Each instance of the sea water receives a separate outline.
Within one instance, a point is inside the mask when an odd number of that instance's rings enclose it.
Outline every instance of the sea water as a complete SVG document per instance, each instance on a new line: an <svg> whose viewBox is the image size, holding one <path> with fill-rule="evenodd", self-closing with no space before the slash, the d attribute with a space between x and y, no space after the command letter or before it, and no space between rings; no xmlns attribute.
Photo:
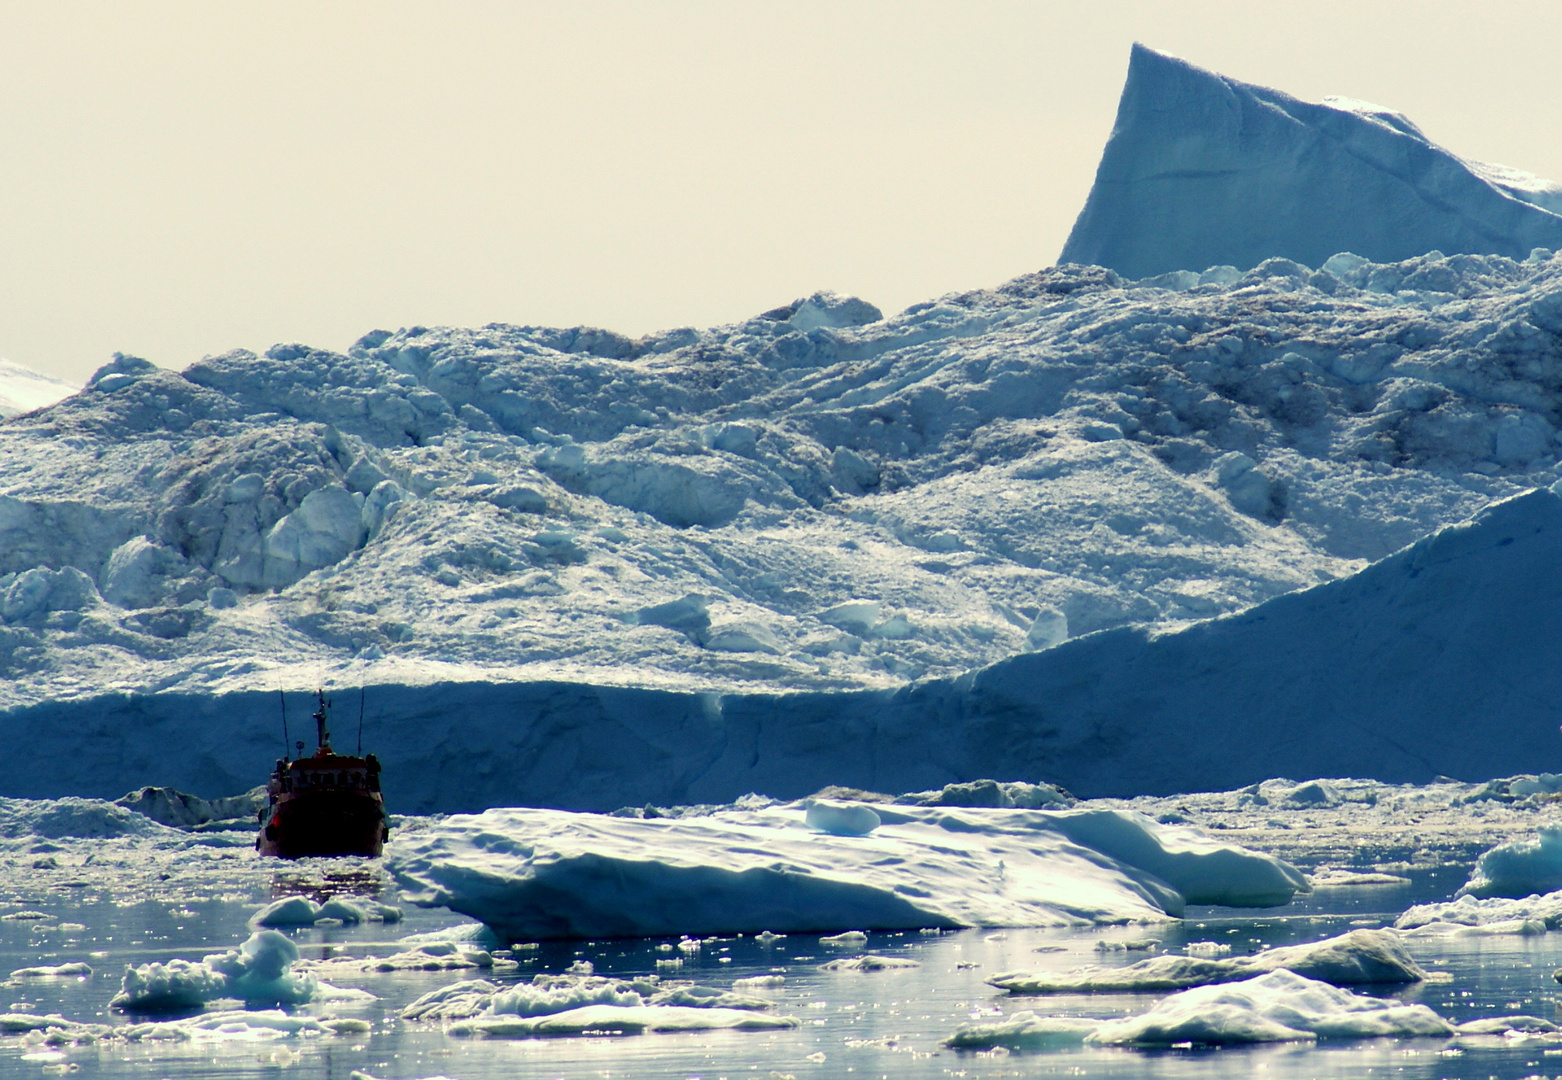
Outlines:
<svg viewBox="0 0 1562 1080"><path fill-rule="evenodd" d="M514 952L520 971L497 976L481 971L332 974L331 981L377 994L370 1003L312 1007L368 1021L368 1033L258 1040L253 1036L51 1047L36 1036L0 1038L0 1073L6 1076L342 1078L358 1071L385 1078L633 1078L1046 1077L1501 1077L1562 1076L1562 1037L1377 1040L1155 1050L1085 1047L1033 1053L952 1051L942 1044L961 1024L1018 1012L1110 1018L1145 1012L1164 994L1007 996L983 981L999 971L1132 963L1154 950L1179 952L1192 943L1227 944L1231 956L1386 924L1411 904L1448 896L1469 871L1466 864L1413 872L1405 884L1325 888L1282 908L1255 911L1196 907L1180 922L1092 929L873 933L864 947L840 948L800 933L767 943L750 936L719 938L692 952L664 949L671 939L546 942ZM3 987L5 1009L115 1025L141 1019L109 1010L125 965L200 956L233 947L247 935L246 919L265 901L292 893L367 895L394 902L395 892L371 863L272 864L240 856L204 896L161 897L141 879L125 890L103 873L59 882L46 870L14 877L4 914L43 913L0 919L0 970L86 960L95 970L88 978L13 979ZM397 1014L414 997L459 979L528 980L535 972L562 972L583 959L603 975L659 975L721 987L754 975L782 974L771 1012L798 1020L795 1030L524 1039L474 1039L449 1036L439 1024L404 1022ZM1557 1020L1562 933L1528 936L1406 939L1411 953L1441 980L1377 992L1427 1004L1454 1022L1518 1012ZM403 922L302 928L291 932L306 957L385 955L405 948L397 938L465 922L447 910L409 908ZM870 972L824 972L823 963L863 951L915 960L919 967Z"/></svg>

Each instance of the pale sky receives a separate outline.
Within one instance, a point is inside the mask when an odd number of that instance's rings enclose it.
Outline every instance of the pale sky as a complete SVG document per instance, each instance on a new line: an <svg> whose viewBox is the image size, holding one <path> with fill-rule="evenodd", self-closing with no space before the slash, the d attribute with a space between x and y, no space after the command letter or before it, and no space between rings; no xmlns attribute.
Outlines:
<svg viewBox="0 0 1562 1080"><path fill-rule="evenodd" d="M491 322L603 326L628 333L735 321L823 288L859 295L890 311L954 290L991 286L1053 262L1084 200L1109 131L1133 40L1312 101L1336 93L1399 109L1452 151L1562 180L1562 2L1483 2L917 3L716 3L284 2L0 2L0 356L78 383L117 349L178 369L206 354L291 340L340 350L370 328Z"/></svg>

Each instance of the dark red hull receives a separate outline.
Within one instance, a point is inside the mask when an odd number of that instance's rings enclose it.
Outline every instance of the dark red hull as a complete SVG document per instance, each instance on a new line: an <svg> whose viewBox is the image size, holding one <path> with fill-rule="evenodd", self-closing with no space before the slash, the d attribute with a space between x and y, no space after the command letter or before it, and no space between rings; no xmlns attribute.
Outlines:
<svg viewBox="0 0 1562 1080"><path fill-rule="evenodd" d="M257 851L262 855L286 858L348 856L379 857L388 834L383 805L378 792L318 790L284 794L272 805L257 841Z"/></svg>

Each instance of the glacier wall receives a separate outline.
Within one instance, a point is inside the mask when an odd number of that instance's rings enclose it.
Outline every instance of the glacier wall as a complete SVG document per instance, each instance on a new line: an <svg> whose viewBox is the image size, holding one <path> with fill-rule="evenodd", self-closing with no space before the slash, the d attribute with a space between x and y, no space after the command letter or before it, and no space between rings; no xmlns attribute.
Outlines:
<svg viewBox="0 0 1562 1080"><path fill-rule="evenodd" d="M963 675L888 692L703 694L554 682L368 686L363 693L366 746L384 755L387 798L393 811L427 813L513 804L607 811L626 805L728 802L749 791L790 799L833 783L895 793L984 777L1054 781L1084 796L1227 790L1274 776L1357 776L1392 782L1425 782L1440 774L1471 781L1537 769L1561 755L1555 706L1562 688L1562 496L1540 489L1494 505L1468 523L1441 531L1354 575L1171 633L1120 627ZM0 761L0 789L17 796L114 795L154 781L209 796L231 794L263 779L282 742L278 695L251 692L225 695L157 694L90 698L14 709L0 718L16 752ZM337 694L336 746L355 747L357 694ZM293 734L300 735L308 704L297 694L291 700Z"/></svg>
<svg viewBox="0 0 1562 1080"><path fill-rule="evenodd" d="M1335 98L1311 104L1274 90L1231 79L1135 44L1116 118L1092 190L1058 261L1106 266L1132 278L1225 265L1245 270L1276 256L1318 267L1337 252L1352 252L1378 262L1400 261L1432 251L1526 257L1533 248L1562 249L1562 187L1511 169L1467 161L1432 142L1404 115L1362 102Z"/></svg>
<svg viewBox="0 0 1562 1080"><path fill-rule="evenodd" d="M80 697L473 682L597 684L725 695L891 689L956 675L1107 628L1144 624L1167 630L1343 576L1493 501L1556 480L1562 421L1562 259L1427 255L1387 265L1340 257L1319 270L1274 258L1253 269L1130 282L1103 268L1058 267L884 317L862 302L820 295L734 325L629 339L600 330L498 326L373 332L345 355L293 345L210 357L179 375L121 356L66 402L0 423L0 708Z"/></svg>

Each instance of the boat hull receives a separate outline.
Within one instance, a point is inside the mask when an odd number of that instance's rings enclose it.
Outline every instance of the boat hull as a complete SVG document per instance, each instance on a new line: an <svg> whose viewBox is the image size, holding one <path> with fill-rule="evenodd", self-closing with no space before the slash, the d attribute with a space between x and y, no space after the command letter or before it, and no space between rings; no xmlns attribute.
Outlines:
<svg viewBox="0 0 1562 1080"><path fill-rule="evenodd" d="M270 808L255 845L260 855L285 858L348 856L379 857L388 832L382 801L377 793L325 790L290 793L282 796Z"/></svg>

